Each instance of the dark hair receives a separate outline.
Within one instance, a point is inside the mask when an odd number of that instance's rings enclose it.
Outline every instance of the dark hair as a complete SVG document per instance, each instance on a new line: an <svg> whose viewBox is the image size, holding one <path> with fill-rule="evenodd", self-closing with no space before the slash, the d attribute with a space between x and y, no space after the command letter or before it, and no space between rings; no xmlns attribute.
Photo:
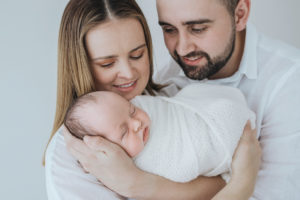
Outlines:
<svg viewBox="0 0 300 200"><path fill-rule="evenodd" d="M235 10L236 7L239 1L240 0L219 0L221 3L225 5L228 11L231 15L232 16L234 16Z"/></svg>
<svg viewBox="0 0 300 200"><path fill-rule="evenodd" d="M80 139L82 139L84 135L97 135L97 133L92 129L85 124L86 121L80 116L88 106L91 106L96 104L99 103L99 98L96 97L95 92L91 92L93 93L89 93L77 98L71 105L68 109L66 115L65 114L64 124L71 134Z"/></svg>

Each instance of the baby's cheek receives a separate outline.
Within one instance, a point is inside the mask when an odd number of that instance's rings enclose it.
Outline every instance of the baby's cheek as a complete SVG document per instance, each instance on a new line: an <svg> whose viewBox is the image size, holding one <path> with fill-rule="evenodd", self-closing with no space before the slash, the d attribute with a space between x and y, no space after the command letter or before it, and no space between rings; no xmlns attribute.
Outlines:
<svg viewBox="0 0 300 200"><path fill-rule="evenodd" d="M133 137L128 137L126 144L127 143L125 146L127 147L124 147L128 154L132 157L136 156L138 154L142 151L143 147L144 147L143 144L138 137L137 137L131 136Z"/></svg>

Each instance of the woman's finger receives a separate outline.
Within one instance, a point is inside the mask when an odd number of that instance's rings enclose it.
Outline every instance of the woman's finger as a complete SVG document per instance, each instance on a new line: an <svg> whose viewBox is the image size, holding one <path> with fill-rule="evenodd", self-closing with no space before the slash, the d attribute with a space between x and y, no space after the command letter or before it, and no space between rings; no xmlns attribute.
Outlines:
<svg viewBox="0 0 300 200"><path fill-rule="evenodd" d="M106 153L110 153L118 151L118 150L122 148L120 146L113 143L100 136L91 136L86 135L83 139L84 142L87 146L95 151L100 151Z"/></svg>
<svg viewBox="0 0 300 200"><path fill-rule="evenodd" d="M91 149L81 140L72 135L64 126L62 126L61 130L63 134L66 144L68 151L77 159L83 163L84 163L87 158L88 160L88 156L89 156L93 154L93 150Z"/></svg>

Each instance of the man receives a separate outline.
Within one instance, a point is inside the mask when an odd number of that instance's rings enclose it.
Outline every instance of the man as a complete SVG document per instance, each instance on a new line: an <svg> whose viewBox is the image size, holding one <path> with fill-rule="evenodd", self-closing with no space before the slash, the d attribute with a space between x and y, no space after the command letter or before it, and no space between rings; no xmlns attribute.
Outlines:
<svg viewBox="0 0 300 200"><path fill-rule="evenodd" d="M157 0L159 23L163 31L166 46L174 60L170 62L169 66L164 68L158 73L158 80L170 84L168 91L172 90L170 96L186 85L196 80L203 80L207 83L228 85L239 88L245 94L250 108L257 113L257 132L262 148L262 163L252 199L300 199L300 149L298 145L300 141L300 51L285 44L269 39L257 32L253 26L247 22L250 11L251 0Z"/></svg>

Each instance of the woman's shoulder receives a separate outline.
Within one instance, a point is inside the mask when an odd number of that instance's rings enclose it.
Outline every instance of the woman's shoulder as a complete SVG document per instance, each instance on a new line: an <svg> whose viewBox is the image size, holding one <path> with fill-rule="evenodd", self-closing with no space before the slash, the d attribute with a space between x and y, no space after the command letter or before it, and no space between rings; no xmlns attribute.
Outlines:
<svg viewBox="0 0 300 200"><path fill-rule="evenodd" d="M66 143L65 143L63 135L58 131L57 131L50 142L47 148L45 156L45 160L46 176L48 172L52 174L56 167L57 168L66 168L70 166L73 166L77 162L68 151L66 147Z"/></svg>

